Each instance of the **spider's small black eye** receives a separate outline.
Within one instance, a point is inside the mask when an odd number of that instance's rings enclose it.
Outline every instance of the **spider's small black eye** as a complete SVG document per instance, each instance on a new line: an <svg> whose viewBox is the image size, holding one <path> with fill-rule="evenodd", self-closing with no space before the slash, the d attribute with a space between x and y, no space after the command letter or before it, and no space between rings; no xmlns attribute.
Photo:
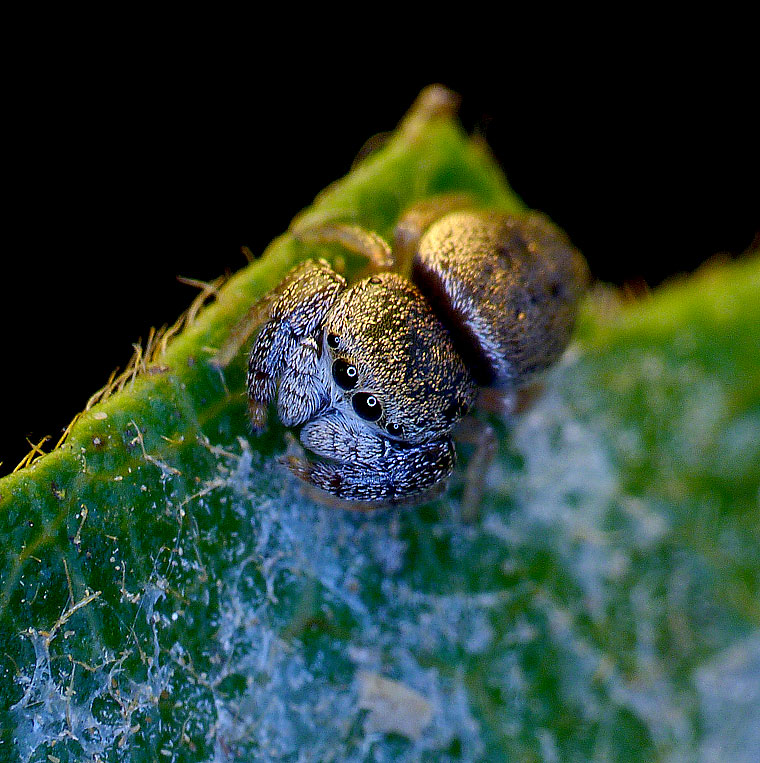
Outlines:
<svg viewBox="0 0 760 763"><path fill-rule="evenodd" d="M443 411L443 415L452 423L466 415L469 409L468 404L464 401L460 400L452 403Z"/></svg>
<svg viewBox="0 0 760 763"><path fill-rule="evenodd" d="M358 380L358 373L356 367L345 360L339 358L332 364L332 374L335 381L341 388L346 390L354 388Z"/></svg>
<svg viewBox="0 0 760 763"><path fill-rule="evenodd" d="M340 343L340 339L336 334L329 333L327 336L327 345L333 349L337 349Z"/></svg>
<svg viewBox="0 0 760 763"><path fill-rule="evenodd" d="M377 421L382 414L382 408L379 401L375 395L365 392L355 394L352 400L353 407L357 414L363 419L370 421Z"/></svg>
<svg viewBox="0 0 760 763"><path fill-rule="evenodd" d="M401 425L394 422L392 422L387 425L387 431L392 435L400 437L403 436L403 429Z"/></svg>

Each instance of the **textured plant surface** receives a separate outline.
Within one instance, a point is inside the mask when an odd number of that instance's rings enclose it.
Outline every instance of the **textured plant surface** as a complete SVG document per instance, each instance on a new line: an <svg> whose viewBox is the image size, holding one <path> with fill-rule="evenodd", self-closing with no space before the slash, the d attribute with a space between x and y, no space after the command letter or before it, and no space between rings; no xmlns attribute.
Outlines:
<svg viewBox="0 0 760 763"><path fill-rule="evenodd" d="M471 525L459 520L456 481L447 497L418 509L356 515L324 508L305 499L274 459L287 445L276 422L262 438L247 437L243 352L222 372L209 361L248 307L302 257L338 254L299 244L286 234L262 258L232 278L209 305L160 351L151 352L113 395L84 412L61 447L0 482L0 760L48 761L419 760L760 760L760 266L756 257L660 290L649 300L621 307L592 298L585 308L577 340L530 409L498 426L501 451L487 473L482 515ZM407 122L387 146L321 195L306 215L347 218L387 234L407 203L441 191L468 190L485 203L513 210L521 207L487 153L445 116Z"/></svg>

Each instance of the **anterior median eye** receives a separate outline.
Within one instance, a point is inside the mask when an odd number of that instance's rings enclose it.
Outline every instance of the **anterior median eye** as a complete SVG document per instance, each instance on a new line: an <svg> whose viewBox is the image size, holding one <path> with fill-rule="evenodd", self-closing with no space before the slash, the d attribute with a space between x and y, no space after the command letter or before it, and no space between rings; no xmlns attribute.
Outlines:
<svg viewBox="0 0 760 763"><path fill-rule="evenodd" d="M363 419L370 421L377 421L380 417L382 413L382 408L379 401L375 395L365 392L355 394L352 400L353 407L357 414Z"/></svg>
<svg viewBox="0 0 760 763"><path fill-rule="evenodd" d="M332 366L332 372L335 382L343 389L347 390L355 387L358 379L358 373L356 367L343 359L336 359Z"/></svg>

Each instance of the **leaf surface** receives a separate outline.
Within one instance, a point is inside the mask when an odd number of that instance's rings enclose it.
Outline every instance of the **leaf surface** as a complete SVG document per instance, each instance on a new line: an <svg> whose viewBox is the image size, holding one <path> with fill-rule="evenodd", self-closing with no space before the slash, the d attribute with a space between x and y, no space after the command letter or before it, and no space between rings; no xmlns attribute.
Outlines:
<svg viewBox="0 0 760 763"><path fill-rule="evenodd" d="M0 760L389 760L648 760L665 758L747 760L760 758L760 282L757 256L663 288L647 301L621 307L590 298L574 343L529 410L498 426L501 450L484 477L486 490L480 518L470 526L459 521L457 481L446 498L417 509L358 515L324 508L305 499L275 461L286 447L283 429L273 422L263 437L250 438L246 422L244 351L222 372L209 361L247 310L299 260L317 254L339 257L338 249L316 250L284 234L262 257L229 280L206 308L113 395L80 415L64 445L0 482ZM388 235L401 210L414 200L442 192L467 190L484 203L510 210L523 208L484 148L466 137L452 118L444 115L403 125L387 145L322 194L304 216L350 220ZM355 274L361 263L348 257L347 272Z"/></svg>

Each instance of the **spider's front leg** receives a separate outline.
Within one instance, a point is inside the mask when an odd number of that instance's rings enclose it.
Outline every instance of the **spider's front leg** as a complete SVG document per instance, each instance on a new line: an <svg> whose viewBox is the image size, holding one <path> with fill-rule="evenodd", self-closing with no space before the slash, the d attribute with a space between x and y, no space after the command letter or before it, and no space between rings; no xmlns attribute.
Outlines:
<svg viewBox="0 0 760 763"><path fill-rule="evenodd" d="M394 270L406 277L411 277L412 263L419 241L431 223L450 212L473 207L474 199L467 193L450 193L419 200L404 211L395 228L393 246L377 233L347 222L327 219L308 221L308 219L297 222L292 229L293 235L302 242L317 244L339 244L352 253L365 257L373 270Z"/></svg>
<svg viewBox="0 0 760 763"><path fill-rule="evenodd" d="M319 351L318 335L325 315L347 283L323 260L309 260L293 269L277 289L268 316L252 347L249 359L247 382L250 418L255 431L261 430L265 424L267 407L273 399L281 379L280 404L280 415L287 426L303 422L315 413L322 397L307 383L316 377ZM298 399L294 406L288 405L294 394Z"/></svg>
<svg viewBox="0 0 760 763"><path fill-rule="evenodd" d="M337 411L331 411L309 422L303 427L300 438L306 448L333 461L307 461L290 456L284 462L295 475L308 484L327 492L341 501L343 506L364 509L389 505L419 502L430 496L436 487L442 486L455 467L455 452L451 439L443 438L422 444L409 444L388 439L349 420Z"/></svg>

